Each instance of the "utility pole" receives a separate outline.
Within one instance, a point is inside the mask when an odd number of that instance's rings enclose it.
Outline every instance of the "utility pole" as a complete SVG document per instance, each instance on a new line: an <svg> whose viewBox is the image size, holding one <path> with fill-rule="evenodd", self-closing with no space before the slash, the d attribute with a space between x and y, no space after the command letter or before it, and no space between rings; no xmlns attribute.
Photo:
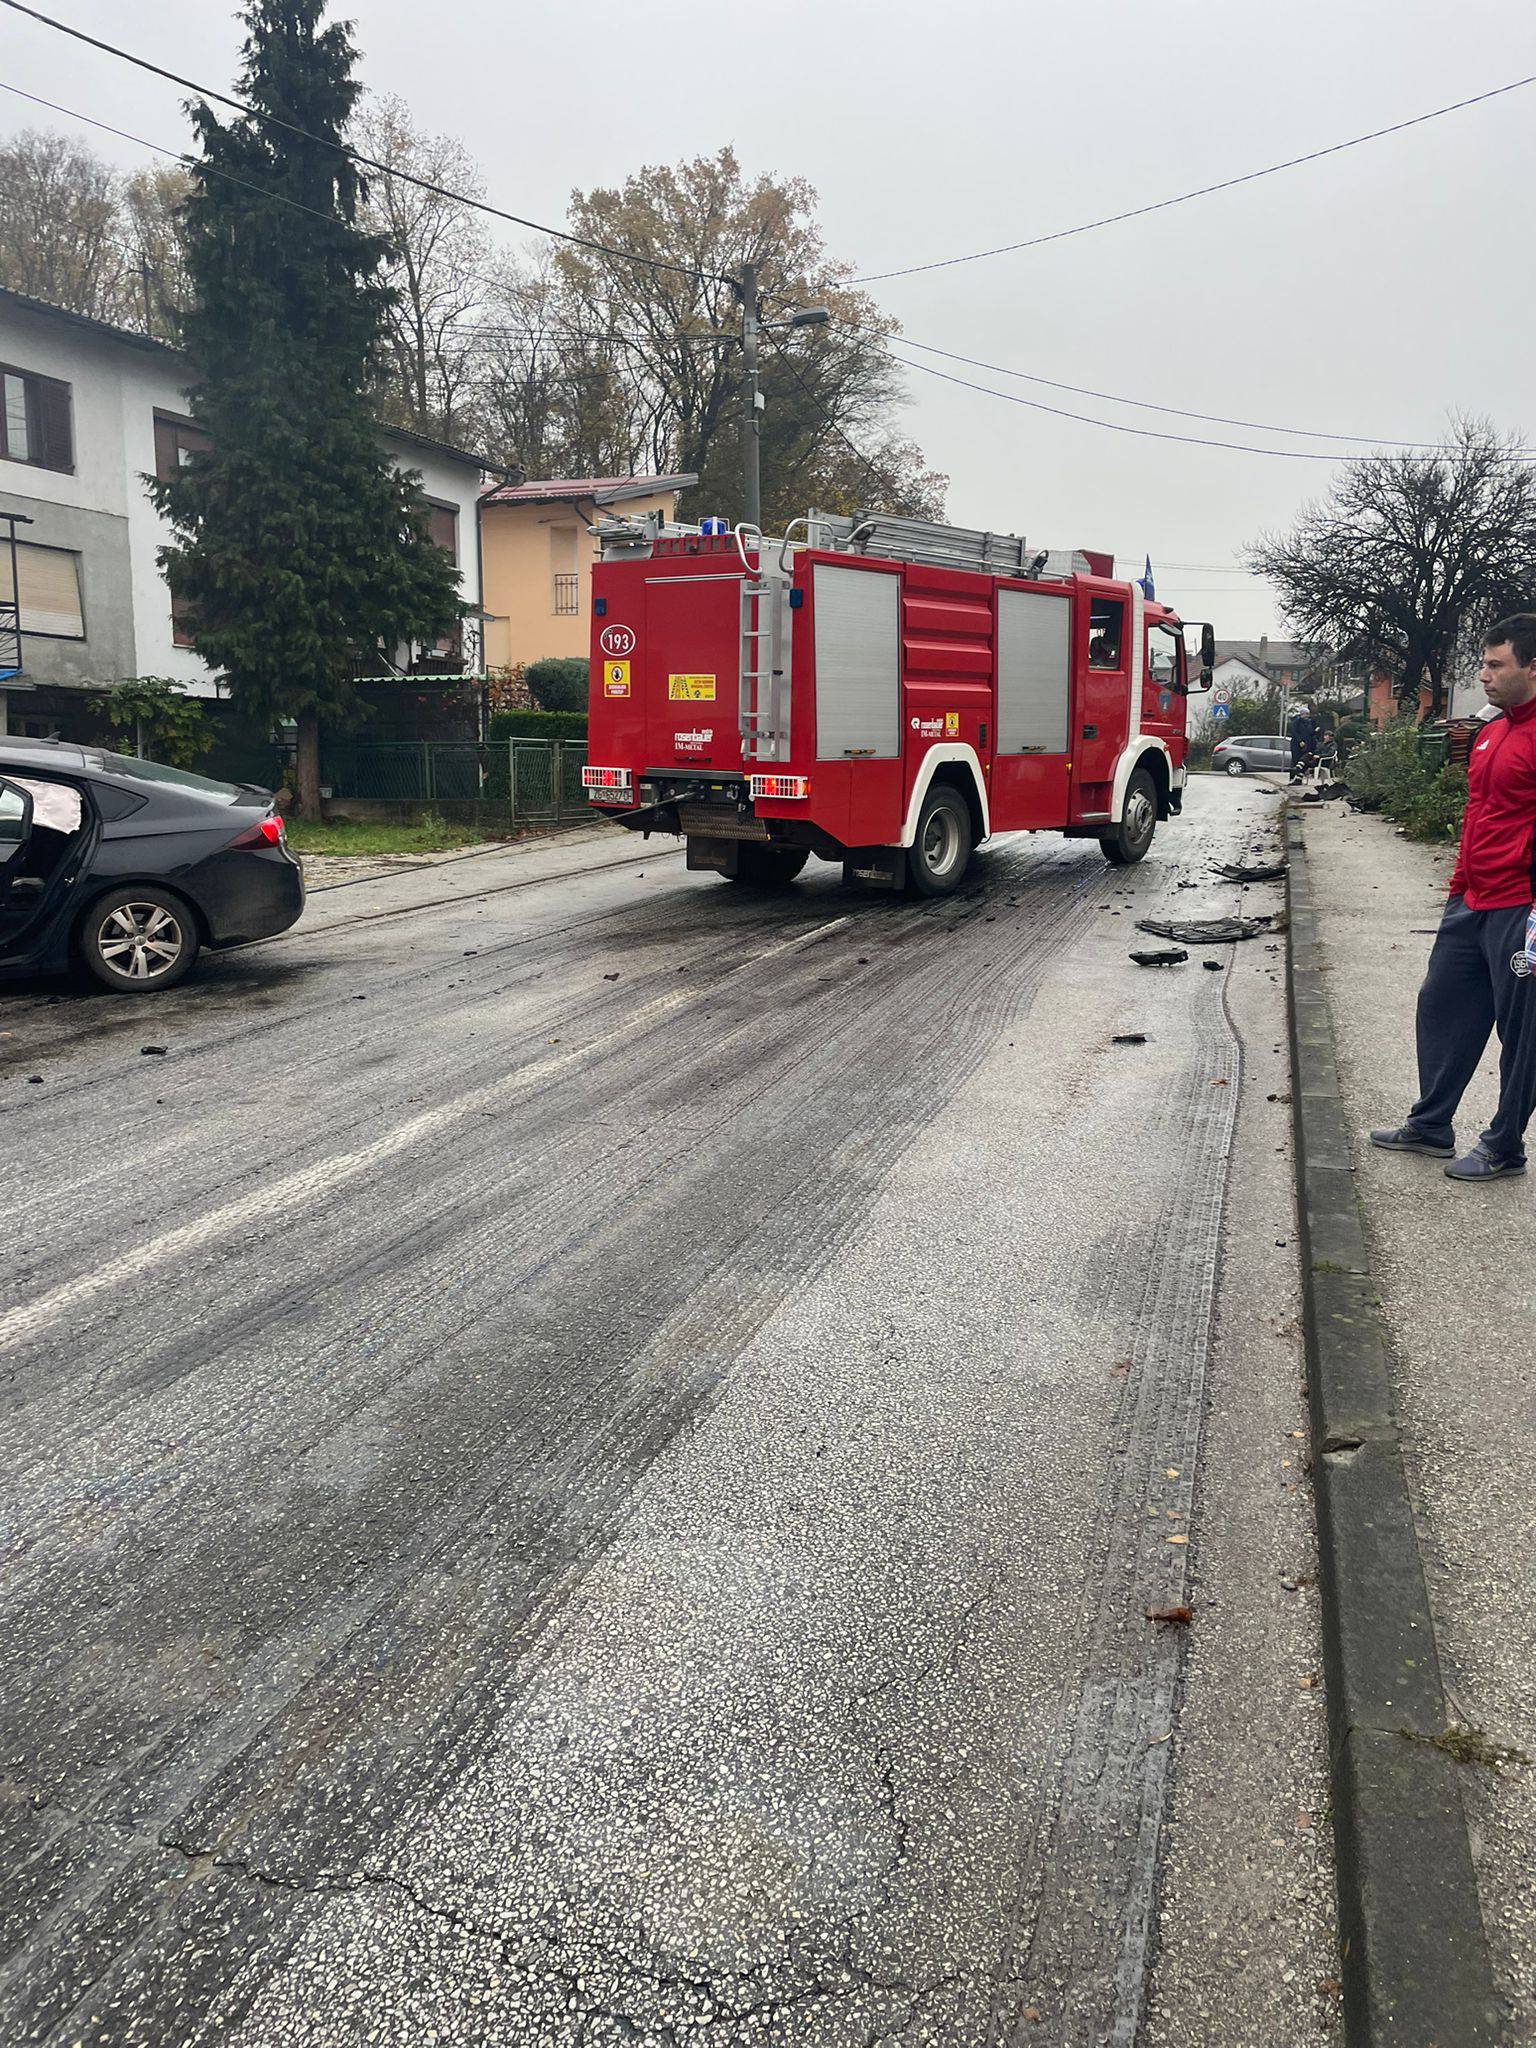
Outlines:
<svg viewBox="0 0 1536 2048"><path fill-rule="evenodd" d="M758 349L759 327L758 267L755 262L744 263L738 288L741 294L743 361L742 400L743 522L761 528L760 445L761 414L764 401L758 384Z"/></svg>
<svg viewBox="0 0 1536 2048"><path fill-rule="evenodd" d="M761 528L760 443L764 399L759 386L759 337L762 330L758 289L759 267L755 262L746 262L734 287L741 297L743 362L742 398L743 523ZM799 329L826 325L830 317L828 309L819 307L799 310L786 319L768 323L772 329Z"/></svg>

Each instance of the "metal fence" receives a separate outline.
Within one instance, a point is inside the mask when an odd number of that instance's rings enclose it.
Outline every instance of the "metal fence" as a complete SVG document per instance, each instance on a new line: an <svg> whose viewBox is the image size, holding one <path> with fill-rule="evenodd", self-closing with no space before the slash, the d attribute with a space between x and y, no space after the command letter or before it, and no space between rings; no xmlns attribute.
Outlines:
<svg viewBox="0 0 1536 2048"><path fill-rule="evenodd" d="M504 813L514 823L564 823L590 812L580 776L586 761L586 745L582 741L518 738L492 745L447 741L378 743L338 741L324 746L321 768L322 785L333 798L453 806L473 804Z"/></svg>

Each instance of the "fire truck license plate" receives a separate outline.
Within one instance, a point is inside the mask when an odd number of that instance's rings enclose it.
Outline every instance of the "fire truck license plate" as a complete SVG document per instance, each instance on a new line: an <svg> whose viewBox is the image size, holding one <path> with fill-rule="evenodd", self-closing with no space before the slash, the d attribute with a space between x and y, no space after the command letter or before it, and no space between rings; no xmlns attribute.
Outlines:
<svg viewBox="0 0 1536 2048"><path fill-rule="evenodd" d="M670 701L693 702L714 702L716 695L716 677L712 674L671 674L669 678L668 696Z"/></svg>

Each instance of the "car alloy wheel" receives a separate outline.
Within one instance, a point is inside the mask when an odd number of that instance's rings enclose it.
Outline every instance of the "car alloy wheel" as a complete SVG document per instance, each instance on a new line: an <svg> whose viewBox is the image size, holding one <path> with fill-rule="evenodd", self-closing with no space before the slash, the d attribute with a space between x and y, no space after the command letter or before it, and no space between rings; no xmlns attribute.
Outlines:
<svg viewBox="0 0 1536 2048"><path fill-rule="evenodd" d="M186 944L182 921L167 907L159 903L130 901L115 906L99 925L95 939L102 959L120 975L144 983L167 975L180 961Z"/></svg>
<svg viewBox="0 0 1536 2048"><path fill-rule="evenodd" d="M85 915L76 940L79 959L101 985L120 992L149 993L172 987L183 979L200 953L200 938L193 911L180 896L169 890L141 883L126 885L99 898Z"/></svg>

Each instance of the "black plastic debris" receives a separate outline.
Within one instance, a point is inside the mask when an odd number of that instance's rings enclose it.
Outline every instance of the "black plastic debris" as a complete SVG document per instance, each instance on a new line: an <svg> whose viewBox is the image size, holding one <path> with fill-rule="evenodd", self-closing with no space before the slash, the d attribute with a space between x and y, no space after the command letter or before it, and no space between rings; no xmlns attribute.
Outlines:
<svg viewBox="0 0 1536 2048"><path fill-rule="evenodd" d="M1274 929L1274 918L1264 915L1250 918L1235 917L1197 921L1142 919L1137 921L1137 929L1182 944L1223 944L1253 938Z"/></svg>
<svg viewBox="0 0 1536 2048"><path fill-rule="evenodd" d="M1186 962L1189 956L1186 950L1169 948L1156 950L1132 950L1128 956L1135 964L1146 967L1161 966L1169 966Z"/></svg>
<svg viewBox="0 0 1536 2048"><path fill-rule="evenodd" d="M141 1056L165 1056L169 1049L163 1045L146 1045L141 1047Z"/></svg>
<svg viewBox="0 0 1536 2048"><path fill-rule="evenodd" d="M1211 959L1205 959L1201 964L1204 969L1208 971L1218 972L1222 971L1223 962Z"/></svg>
<svg viewBox="0 0 1536 2048"><path fill-rule="evenodd" d="M1115 1044L1134 1045L1147 1043L1147 1034L1140 1032L1114 1033L1111 1043Z"/></svg>
<svg viewBox="0 0 1536 2048"><path fill-rule="evenodd" d="M1288 862L1281 861L1277 863L1244 864L1224 863L1216 864L1214 871L1227 879L1243 883L1257 883L1282 879L1288 871Z"/></svg>

